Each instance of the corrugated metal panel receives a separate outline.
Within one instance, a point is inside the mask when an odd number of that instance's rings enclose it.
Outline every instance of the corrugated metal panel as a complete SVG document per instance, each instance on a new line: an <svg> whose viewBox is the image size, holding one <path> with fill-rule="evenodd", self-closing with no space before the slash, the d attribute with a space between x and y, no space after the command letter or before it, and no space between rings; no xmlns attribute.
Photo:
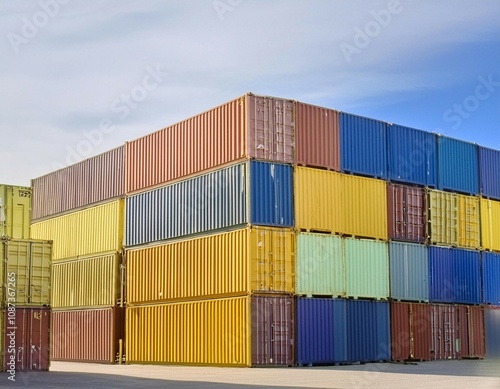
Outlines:
<svg viewBox="0 0 500 389"><path fill-rule="evenodd" d="M426 198L425 191L420 188L398 185L388 184L387 189L388 231L389 239L412 241L423 243L426 239L425 226Z"/></svg>
<svg viewBox="0 0 500 389"><path fill-rule="evenodd" d="M480 248L480 205L479 198L465 195L458 195L458 213L459 227L458 242L459 246L473 248Z"/></svg>
<svg viewBox="0 0 500 389"><path fill-rule="evenodd" d="M123 196L124 192L124 145L62 169L32 180L33 196L31 217L33 221L53 215Z"/></svg>
<svg viewBox="0 0 500 389"><path fill-rule="evenodd" d="M390 348L391 341L390 334L390 315L388 302L383 302L356 300L347 300L347 340L348 362L356 362L387 361L391 359Z"/></svg>
<svg viewBox="0 0 500 389"><path fill-rule="evenodd" d="M2 260L2 266L0 266L0 278L4 287L0 288L0 305L9 302L23 306L42 306L50 304L51 272L51 250L52 246L51 242L30 240L0 240L0 257Z"/></svg>
<svg viewBox="0 0 500 389"><path fill-rule="evenodd" d="M7 346L4 342L5 330L6 329L5 322L5 310L1 309L3 310L0 310L0 347L2 347L2 353L1 351L0 354L0 371L5 371L5 350L3 350L3 348ZM10 339L9 342L10 344ZM7 347L8 349L8 344Z"/></svg>
<svg viewBox="0 0 500 389"><path fill-rule="evenodd" d="M309 296L316 295L345 296L345 267L343 255L343 246L341 237L332 235L307 233L297 233L297 240L296 267L296 284L295 293L298 295L305 295Z"/></svg>
<svg viewBox="0 0 500 389"><path fill-rule="evenodd" d="M442 136L438 136L438 164L439 168L438 179L438 188L444 190L449 190L471 195L479 194L479 184L478 145L459 140Z"/></svg>
<svg viewBox="0 0 500 389"><path fill-rule="evenodd" d="M434 190L428 190L428 200L427 204L428 208L428 233L430 242L434 243L450 245L458 245L459 218L458 203L458 199L457 194Z"/></svg>
<svg viewBox="0 0 500 389"><path fill-rule="evenodd" d="M389 271L388 248L388 243L377 241L348 238L344 240L344 247L346 278L346 295L350 297L362 297L384 299L389 297Z"/></svg>
<svg viewBox="0 0 500 389"><path fill-rule="evenodd" d="M252 330L251 334L252 346L252 365L259 366L279 365L294 366L294 342L295 336L294 329L294 301L293 297L274 297L255 296L251 298L251 316Z"/></svg>
<svg viewBox="0 0 500 389"><path fill-rule="evenodd" d="M341 167L342 171L382 178L387 178L387 134L386 130L387 124L384 122L341 112L340 117Z"/></svg>
<svg viewBox="0 0 500 389"><path fill-rule="evenodd" d="M388 125L387 129L388 137L388 176L389 180L431 187L437 187L437 138L435 134L411 128L398 125Z"/></svg>
<svg viewBox="0 0 500 389"><path fill-rule="evenodd" d="M486 304L500 305L500 254L491 252L482 252L482 266L483 288L483 303Z"/></svg>
<svg viewBox="0 0 500 389"><path fill-rule="evenodd" d="M475 251L431 246L429 250L430 297L430 301L435 302L452 303L481 304L481 286L480 255L479 251Z"/></svg>
<svg viewBox="0 0 500 389"><path fill-rule="evenodd" d="M489 250L500 251L500 228L497 227L500 226L500 202L486 199L480 199L481 209L481 240L483 248Z"/></svg>
<svg viewBox="0 0 500 389"><path fill-rule="evenodd" d="M461 344L460 346L459 328L457 307L450 305L431 305L432 346L432 360L453 359L459 359Z"/></svg>
<svg viewBox="0 0 500 389"><path fill-rule="evenodd" d="M32 224L31 229L32 238L39 239L53 240L53 260L57 260L80 256L120 250L122 246L123 224L123 200L116 200L111 202L42 221Z"/></svg>
<svg viewBox="0 0 500 389"><path fill-rule="evenodd" d="M343 188L342 207L344 223L343 233L355 236L375 238L380 239L387 240L388 236L387 221L387 210L386 185L385 181L348 175L343 175Z"/></svg>
<svg viewBox="0 0 500 389"><path fill-rule="evenodd" d="M103 363L113 363L118 359L119 349L119 339L123 339L124 331L124 308L106 308L104 309L57 311L52 311L51 348L51 359L62 361L94 362Z"/></svg>
<svg viewBox="0 0 500 389"><path fill-rule="evenodd" d="M297 110L296 125L296 163L300 165L323 168L340 171L340 145L339 122L339 112L334 110L297 102L296 105Z"/></svg>
<svg viewBox="0 0 500 389"><path fill-rule="evenodd" d="M30 235L30 221L31 201L32 191L30 187L25 187L6 185L0 185L0 236L8 236L14 239L29 239Z"/></svg>
<svg viewBox="0 0 500 389"><path fill-rule="evenodd" d="M127 197L127 208L126 245L131 246L233 227L249 223L289 227L293 227L292 167L261 162L247 162L234 165L133 196ZM248 180L253 184L250 193Z"/></svg>
<svg viewBox="0 0 500 389"><path fill-rule="evenodd" d="M486 355L488 359L500 359L500 307L485 307L485 325L486 347Z"/></svg>
<svg viewBox="0 0 500 389"><path fill-rule="evenodd" d="M8 308L5 312L5 353L4 366L5 370L10 370L13 366L16 371L45 371L49 369L49 330L50 312L48 308L37 308L15 307L15 309ZM4 331L4 327L1 327L0 333Z"/></svg>
<svg viewBox="0 0 500 389"><path fill-rule="evenodd" d="M484 358L486 353L485 347L484 320L484 307L478 307L461 305L458 306L459 316L460 353L461 358Z"/></svg>
<svg viewBox="0 0 500 389"><path fill-rule="evenodd" d="M428 248L424 245L404 243L389 242L390 278L390 298L397 300L420 301L429 301L429 265Z"/></svg>
<svg viewBox="0 0 500 389"><path fill-rule="evenodd" d="M130 307L126 307L126 354L128 363L201 364L234 365L247 366L251 365L250 334L251 330L250 315L250 297L239 297L228 299L219 299L161 305Z"/></svg>
<svg viewBox="0 0 500 389"><path fill-rule="evenodd" d="M95 308L105 306L114 306L120 297L120 272L121 256L117 253L111 253L109 254L90 257L61 262L54 264L52 268L52 308L85 308L90 307Z"/></svg>
<svg viewBox="0 0 500 389"><path fill-rule="evenodd" d="M347 342L346 338L347 326L346 300L338 300L322 298L297 298L296 304L297 316L297 330L296 334L297 342L297 364L301 366L304 365L312 365L331 364L345 362L348 360L347 353Z"/></svg>
<svg viewBox="0 0 500 389"><path fill-rule="evenodd" d="M479 170L481 193L485 197L500 200L500 150L495 150L479 146L478 145L479 161Z"/></svg>
<svg viewBox="0 0 500 389"><path fill-rule="evenodd" d="M160 246L139 248L126 251L127 287L127 305L198 298L246 295L255 292L269 292L294 293L294 277L295 236L292 230L260 227L253 227L229 232L172 242Z"/></svg>
<svg viewBox="0 0 500 389"><path fill-rule="evenodd" d="M396 361L417 360L421 360L428 361L432 359L431 349L432 345L431 316L430 305L426 304L405 303L391 302L391 350L392 360Z"/></svg>

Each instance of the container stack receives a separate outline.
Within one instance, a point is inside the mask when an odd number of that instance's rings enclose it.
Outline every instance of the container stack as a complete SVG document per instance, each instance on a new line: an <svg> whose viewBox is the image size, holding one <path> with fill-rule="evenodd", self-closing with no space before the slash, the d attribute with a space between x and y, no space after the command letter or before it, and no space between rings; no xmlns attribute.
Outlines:
<svg viewBox="0 0 500 389"><path fill-rule="evenodd" d="M9 379L15 380L16 371L37 370L48 370L49 366L50 286L51 282L51 255L52 243L48 241L34 240L29 240L31 193L31 188L7 185L0 185L0 257L2 261L0 268L0 278L2 285L0 292L0 346L2 350L0 364L0 370L8 371L10 375Z"/></svg>
<svg viewBox="0 0 500 389"><path fill-rule="evenodd" d="M42 177L32 180L33 192L33 202L31 232L33 238L53 240L51 359L55 360L110 363L123 360L120 350L124 336L124 314L122 294L122 250L124 207L124 147L120 147Z"/></svg>
<svg viewBox="0 0 500 389"><path fill-rule="evenodd" d="M295 102L287 100L247 95L202 114L127 144L126 251L126 351L128 363L169 363L256 366L294 364L294 310L293 287L295 244L293 205L293 171Z"/></svg>

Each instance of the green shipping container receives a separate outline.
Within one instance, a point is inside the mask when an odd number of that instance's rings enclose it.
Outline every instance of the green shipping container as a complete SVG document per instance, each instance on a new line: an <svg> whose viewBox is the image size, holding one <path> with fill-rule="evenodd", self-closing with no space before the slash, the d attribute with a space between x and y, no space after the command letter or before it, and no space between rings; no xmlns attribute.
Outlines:
<svg viewBox="0 0 500 389"><path fill-rule="evenodd" d="M51 259L52 243L48 241L30 240L16 240L2 239L0 242L0 258L2 258L2 266L0 266L0 279L5 288L0 288L0 301L3 307L9 302L19 306L50 306L51 265Z"/></svg>
<svg viewBox="0 0 500 389"><path fill-rule="evenodd" d="M296 269L296 294L310 297L314 295L324 295L340 297L345 297L345 269L343 255L342 239L340 236L332 235L309 233L297 233L297 240Z"/></svg>
<svg viewBox="0 0 500 389"><path fill-rule="evenodd" d="M10 185L0 185L0 236L7 236L14 239L29 239L30 235L30 221L31 199L31 188L27 187L14 186Z"/></svg>
<svg viewBox="0 0 500 389"><path fill-rule="evenodd" d="M349 297L354 297L382 299L387 299L389 296L389 274L388 243L379 241L362 239L346 238L344 241L344 250L346 273L346 295Z"/></svg>

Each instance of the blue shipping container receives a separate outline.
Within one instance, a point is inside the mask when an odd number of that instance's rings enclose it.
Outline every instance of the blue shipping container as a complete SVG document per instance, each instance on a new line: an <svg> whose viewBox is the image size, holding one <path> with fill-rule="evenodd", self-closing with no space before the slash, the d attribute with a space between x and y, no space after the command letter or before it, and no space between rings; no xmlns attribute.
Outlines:
<svg viewBox="0 0 500 389"><path fill-rule="evenodd" d="M390 297L395 300L429 302L429 268L428 247L424 245L418 244L390 242L389 247L390 273Z"/></svg>
<svg viewBox="0 0 500 389"><path fill-rule="evenodd" d="M388 151L388 180L431 187L437 187L437 138L436 134L398 125L388 125L387 129Z"/></svg>
<svg viewBox="0 0 500 389"><path fill-rule="evenodd" d="M471 195L475 195L479 193L479 177L478 154L478 146L468 142L442 136L438 136L438 189L454 191Z"/></svg>
<svg viewBox="0 0 500 389"><path fill-rule="evenodd" d="M483 304L489 304L496 305L500 306L500 254L491 252L482 252L482 265L483 287Z"/></svg>
<svg viewBox="0 0 500 389"><path fill-rule="evenodd" d="M500 150L494 150L480 146L478 147L479 157L479 174L480 178L481 194L485 197L500 200Z"/></svg>
<svg viewBox="0 0 500 389"><path fill-rule="evenodd" d="M480 259L480 252L476 251L432 246L429 249L429 268L430 294L429 298L431 302L474 304L481 304L481 282Z"/></svg>
<svg viewBox="0 0 500 389"><path fill-rule="evenodd" d="M293 227L293 204L292 167L287 165L251 161L237 164L128 197L126 201L126 246L132 246L243 225L248 223L281 227Z"/></svg>
<svg viewBox="0 0 500 389"><path fill-rule="evenodd" d="M387 140L386 123L381 121L362 117L342 112L340 115L340 132L341 154L341 171L374 177L383 178L387 178Z"/></svg>
<svg viewBox="0 0 500 389"><path fill-rule="evenodd" d="M489 359L500 359L500 308L496 307L485 307L485 326L486 348L486 357Z"/></svg>

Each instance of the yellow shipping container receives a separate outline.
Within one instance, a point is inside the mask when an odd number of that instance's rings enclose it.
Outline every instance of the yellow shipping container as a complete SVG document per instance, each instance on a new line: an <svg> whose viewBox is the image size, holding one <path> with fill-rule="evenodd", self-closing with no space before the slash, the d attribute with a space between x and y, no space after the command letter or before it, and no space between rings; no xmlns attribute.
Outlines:
<svg viewBox="0 0 500 389"><path fill-rule="evenodd" d="M498 201L490 200L482 198L481 201L481 236L483 249L488 250L500 251L500 202Z"/></svg>
<svg viewBox="0 0 500 389"><path fill-rule="evenodd" d="M458 241L459 246L470 248L480 248L480 205L479 198L477 197L462 195L458 195L458 218L459 222Z"/></svg>
<svg viewBox="0 0 500 389"><path fill-rule="evenodd" d="M430 241L433 243L443 244L457 246L459 242L459 219L458 203L459 203L457 194L436 190L428 190L428 233Z"/></svg>
<svg viewBox="0 0 500 389"><path fill-rule="evenodd" d="M294 293L294 273L295 235L292 230L266 227L248 227L243 229L206 236L171 242L158 246L144 247L126 251L127 287L127 304L138 304L211 297L240 296L255 292Z"/></svg>
<svg viewBox="0 0 500 389"><path fill-rule="evenodd" d="M381 180L342 174L337 172L301 167L296 167L294 174L294 192L296 226L299 230L314 231L324 231L386 240L388 238L387 221L386 182Z"/></svg>
<svg viewBox="0 0 500 389"><path fill-rule="evenodd" d="M121 257L118 253L109 253L102 255L76 259L55 263L52 268L52 308L56 309L67 308L77 308L81 309L86 308L111 307L116 305L121 300L121 275L120 271Z"/></svg>
<svg viewBox="0 0 500 389"><path fill-rule="evenodd" d="M0 185L0 236L7 236L14 239L29 239L30 229L31 200L32 192L31 188L18 186L6 185Z"/></svg>
<svg viewBox="0 0 500 389"><path fill-rule="evenodd" d="M32 238L39 239L53 240L53 261L58 260L113 251L117 252L121 250L123 239L123 230L124 210L123 199L111 202L38 222L31 225L31 232Z"/></svg>

